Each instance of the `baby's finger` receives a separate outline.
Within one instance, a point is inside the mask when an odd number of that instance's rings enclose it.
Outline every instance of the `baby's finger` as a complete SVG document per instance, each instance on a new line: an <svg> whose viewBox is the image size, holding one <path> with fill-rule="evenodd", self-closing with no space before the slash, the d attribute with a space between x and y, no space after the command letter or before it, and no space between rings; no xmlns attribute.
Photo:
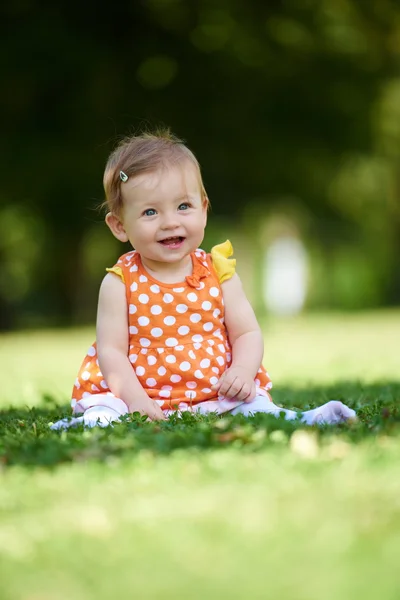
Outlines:
<svg viewBox="0 0 400 600"><path fill-rule="evenodd" d="M222 387L226 384L225 373L223 373L219 379L216 384L212 385L212 389L221 393L221 391Z"/></svg>
<svg viewBox="0 0 400 600"><path fill-rule="evenodd" d="M235 398L239 395L242 389L243 385L242 381L238 378L235 378L235 379L227 390L224 395L230 399Z"/></svg>
<svg viewBox="0 0 400 600"><path fill-rule="evenodd" d="M235 398L235 400L246 401L250 394L251 390L250 384L244 383L241 389Z"/></svg>
<svg viewBox="0 0 400 600"><path fill-rule="evenodd" d="M228 394L229 391L234 382L234 378L233 380L228 376L226 376L223 381L219 389L219 395L226 396L224 397L229 397Z"/></svg>

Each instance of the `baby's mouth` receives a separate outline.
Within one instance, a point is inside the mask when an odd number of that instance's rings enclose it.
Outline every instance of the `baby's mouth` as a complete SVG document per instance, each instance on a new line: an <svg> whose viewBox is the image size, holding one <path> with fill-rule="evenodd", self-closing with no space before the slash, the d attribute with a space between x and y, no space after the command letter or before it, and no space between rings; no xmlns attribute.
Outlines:
<svg viewBox="0 0 400 600"><path fill-rule="evenodd" d="M173 247L178 246L183 242L185 238L180 236L176 236L172 237L169 237L159 241L159 243L160 243L166 246L171 246Z"/></svg>

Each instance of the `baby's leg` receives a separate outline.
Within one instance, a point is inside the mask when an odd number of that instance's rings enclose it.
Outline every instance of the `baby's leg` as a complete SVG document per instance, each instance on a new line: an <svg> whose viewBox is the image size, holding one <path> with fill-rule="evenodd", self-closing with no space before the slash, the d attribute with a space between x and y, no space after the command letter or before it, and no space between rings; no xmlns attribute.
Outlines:
<svg viewBox="0 0 400 600"><path fill-rule="evenodd" d="M120 416L127 413L128 409L125 403L120 399L108 394L93 394L85 397L75 404L73 408L73 413L78 414L82 413L84 415L70 419L63 419L50 426L53 430L62 429L66 429L83 423L86 427L93 427L97 425L105 427L118 420Z"/></svg>
<svg viewBox="0 0 400 600"><path fill-rule="evenodd" d="M230 414L242 414L249 416L258 412L273 414L278 418L283 411L286 420L294 420L298 418L304 423L308 425L319 424L335 424L356 418L356 412L339 401L331 401L317 408L307 411L301 412L285 409L274 404L269 397L259 395L250 403L244 403L232 410Z"/></svg>

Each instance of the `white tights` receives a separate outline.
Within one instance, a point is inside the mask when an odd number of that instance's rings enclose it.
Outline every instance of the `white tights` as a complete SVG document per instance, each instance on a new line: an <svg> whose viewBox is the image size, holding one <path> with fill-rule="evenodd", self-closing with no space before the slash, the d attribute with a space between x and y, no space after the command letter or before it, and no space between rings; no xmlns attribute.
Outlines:
<svg viewBox="0 0 400 600"><path fill-rule="evenodd" d="M356 418L356 412L339 401L330 401L314 409L302 412L286 409L275 405L267 396L259 395L251 403L234 403L235 407L231 409L228 401L210 401L199 404L192 408L183 402L179 407L179 413L186 410L203 414L214 412L221 414L242 414L247 417L259 412L272 414L278 417L283 412L286 420L299 420L307 425L322 424L335 424ZM63 429L83 423L87 427L101 426L106 427L128 412L126 405L122 400L105 394L98 394L83 398L75 408L75 412L82 411L82 416L69 419L64 419L51 425L51 429ZM176 411L165 410L164 414L168 416Z"/></svg>

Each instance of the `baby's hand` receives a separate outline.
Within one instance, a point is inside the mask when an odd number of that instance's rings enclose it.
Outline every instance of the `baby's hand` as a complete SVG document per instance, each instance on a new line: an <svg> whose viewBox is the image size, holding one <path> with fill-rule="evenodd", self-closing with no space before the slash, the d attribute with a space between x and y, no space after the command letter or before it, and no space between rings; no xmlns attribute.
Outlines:
<svg viewBox="0 0 400 600"><path fill-rule="evenodd" d="M147 415L151 421L163 420L167 420L165 416L159 405L153 400L146 395L135 400L128 408L130 413L138 412L143 415Z"/></svg>
<svg viewBox="0 0 400 600"><path fill-rule="evenodd" d="M224 372L217 383L213 386L213 390L218 392L219 396L223 396L229 399L250 402L253 400L256 394L256 387L253 378L248 370L239 366L232 366Z"/></svg>

